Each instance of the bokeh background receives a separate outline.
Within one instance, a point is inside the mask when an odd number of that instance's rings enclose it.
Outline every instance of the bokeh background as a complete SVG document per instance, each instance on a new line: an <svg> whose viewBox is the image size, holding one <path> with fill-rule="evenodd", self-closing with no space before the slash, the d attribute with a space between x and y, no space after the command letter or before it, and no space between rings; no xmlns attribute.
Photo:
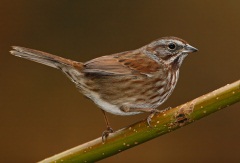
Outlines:
<svg viewBox="0 0 240 163"><path fill-rule="evenodd" d="M86 61L100 56L138 48L160 37L173 35L185 39L192 45L198 48L199 52L188 56L182 66L178 85L169 100L159 108L173 107L188 101L234 81L238 80L240 75L240 1L234 0L193 1L189 0L182 1L152 0L135 0L131 1L123 0L100 1L94 0L90 1L44 0L29 1L25 0L1 0L0 5L0 150L0 162L36 162L70 148L99 137L105 128L105 124L101 111L90 101L82 96L71 82L61 72L43 65L9 55L10 46L17 45L36 49L48 52L78 61ZM169 163L178 162L238 162L240 158L240 105L236 104L176 131L101 161L105 163L114 162L165 162ZM125 117L109 115L112 127L116 130L147 117L147 113L135 116Z"/></svg>

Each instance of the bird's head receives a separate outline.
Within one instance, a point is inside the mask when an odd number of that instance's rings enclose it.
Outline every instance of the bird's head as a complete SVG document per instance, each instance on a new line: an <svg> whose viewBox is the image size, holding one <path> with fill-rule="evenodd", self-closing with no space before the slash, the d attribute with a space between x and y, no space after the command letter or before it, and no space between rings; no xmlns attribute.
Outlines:
<svg viewBox="0 0 240 163"><path fill-rule="evenodd" d="M145 49L146 54L153 58L157 61L172 65L178 68L179 68L182 63L183 59L190 53L192 53L197 51L199 50L189 44L185 41L179 38L171 36L172 37L164 37L159 39L152 42L146 46L145 45L146 51Z"/></svg>

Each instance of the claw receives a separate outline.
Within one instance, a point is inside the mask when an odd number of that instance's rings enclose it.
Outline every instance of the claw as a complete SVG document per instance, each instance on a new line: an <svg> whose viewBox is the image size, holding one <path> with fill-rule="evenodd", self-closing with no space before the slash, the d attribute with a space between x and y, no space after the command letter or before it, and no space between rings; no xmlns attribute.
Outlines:
<svg viewBox="0 0 240 163"><path fill-rule="evenodd" d="M102 134L102 142L104 143L109 135L109 134L114 132L112 128L111 127L107 127L107 131L106 129Z"/></svg>
<svg viewBox="0 0 240 163"><path fill-rule="evenodd" d="M163 112L156 109L154 109L150 112L152 113L147 117L147 123L149 127L153 127L151 125L151 120L154 116L156 113L160 113Z"/></svg>

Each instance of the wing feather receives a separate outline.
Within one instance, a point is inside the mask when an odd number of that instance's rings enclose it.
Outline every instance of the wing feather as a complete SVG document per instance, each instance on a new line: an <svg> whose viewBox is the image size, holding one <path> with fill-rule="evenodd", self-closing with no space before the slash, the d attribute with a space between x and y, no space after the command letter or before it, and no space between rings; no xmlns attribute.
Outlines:
<svg viewBox="0 0 240 163"><path fill-rule="evenodd" d="M146 55L142 53L138 52L137 53L133 51L130 51L122 53L99 57L89 61L84 64L84 68L83 72L88 73L96 73L104 75L128 75L143 74L147 75L156 72L161 68L159 64L157 62L150 58Z"/></svg>

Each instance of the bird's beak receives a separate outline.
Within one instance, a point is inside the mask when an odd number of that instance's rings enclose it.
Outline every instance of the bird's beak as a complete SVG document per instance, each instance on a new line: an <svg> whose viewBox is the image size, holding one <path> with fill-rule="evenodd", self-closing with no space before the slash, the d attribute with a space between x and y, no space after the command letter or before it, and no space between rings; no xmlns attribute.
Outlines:
<svg viewBox="0 0 240 163"><path fill-rule="evenodd" d="M192 53L198 51L198 49L188 44L184 47L183 52L186 53Z"/></svg>

